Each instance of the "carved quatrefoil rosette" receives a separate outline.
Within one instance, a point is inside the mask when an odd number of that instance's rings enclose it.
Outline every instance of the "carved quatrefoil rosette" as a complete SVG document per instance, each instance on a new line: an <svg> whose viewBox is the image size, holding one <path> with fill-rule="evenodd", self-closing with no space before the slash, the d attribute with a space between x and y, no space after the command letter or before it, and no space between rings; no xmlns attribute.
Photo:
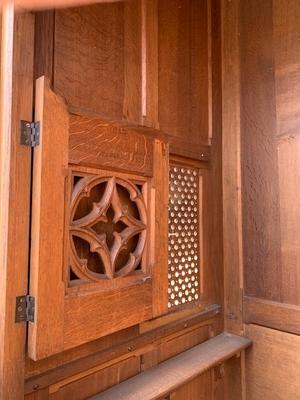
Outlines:
<svg viewBox="0 0 300 400"><path fill-rule="evenodd" d="M129 180L118 177L85 176L80 178L75 184L72 192L69 233L70 237L70 264L71 270L79 279L92 281L109 280L128 275L139 268L146 242L147 220L146 208L143 196L139 187ZM89 259L91 255L96 256L93 268L90 267ZM79 241L84 244L85 251L81 251L81 247L75 244Z"/></svg>

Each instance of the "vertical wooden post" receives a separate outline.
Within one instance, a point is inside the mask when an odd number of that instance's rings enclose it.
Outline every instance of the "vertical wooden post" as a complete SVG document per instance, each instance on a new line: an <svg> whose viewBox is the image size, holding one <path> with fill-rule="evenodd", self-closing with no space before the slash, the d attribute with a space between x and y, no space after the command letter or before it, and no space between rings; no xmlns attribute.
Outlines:
<svg viewBox="0 0 300 400"><path fill-rule="evenodd" d="M239 14L240 0L222 0L222 92L223 96L222 105L223 154L223 204L224 260L224 297L225 319L225 330L240 334L243 328L242 317L242 289L243 283L242 260L242 224L241 199L240 131L240 70L239 65L240 61L239 48Z"/></svg>
<svg viewBox="0 0 300 400"><path fill-rule="evenodd" d="M0 399L24 399L24 371L26 331L26 323L15 323L15 311L16 297L27 294L29 242L30 186L31 176L31 148L20 145L20 119L32 120L33 84L33 55L34 33L34 18L32 14L19 14L14 16L14 6L10 3L3 7L2 14L1 71L1 106L0 111L1 131L0 154L0 199L1 203L0 212L0 313L1 317L0 332Z"/></svg>
<svg viewBox="0 0 300 400"><path fill-rule="evenodd" d="M157 129L159 129L158 104L158 0L142 0L142 105L143 125Z"/></svg>

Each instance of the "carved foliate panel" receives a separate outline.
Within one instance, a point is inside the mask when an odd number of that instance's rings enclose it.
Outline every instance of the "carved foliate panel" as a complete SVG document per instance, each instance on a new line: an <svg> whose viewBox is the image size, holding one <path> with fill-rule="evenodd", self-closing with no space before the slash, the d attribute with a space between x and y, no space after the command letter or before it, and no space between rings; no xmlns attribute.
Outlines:
<svg viewBox="0 0 300 400"><path fill-rule="evenodd" d="M126 175L97 170L95 173L87 174L73 171L71 179L71 188L69 222L69 282L72 287L72 283L97 282L101 285L114 285L114 281L120 278L132 276L146 272L146 256L148 223L147 208L147 183L145 178L132 178Z"/></svg>
<svg viewBox="0 0 300 400"><path fill-rule="evenodd" d="M200 181L199 172L197 168L174 165L170 165L169 180L169 215L168 262L169 298L168 307L171 308L193 302L199 300L200 274L200 265L199 261L200 255L200 209L201 205L200 192Z"/></svg>

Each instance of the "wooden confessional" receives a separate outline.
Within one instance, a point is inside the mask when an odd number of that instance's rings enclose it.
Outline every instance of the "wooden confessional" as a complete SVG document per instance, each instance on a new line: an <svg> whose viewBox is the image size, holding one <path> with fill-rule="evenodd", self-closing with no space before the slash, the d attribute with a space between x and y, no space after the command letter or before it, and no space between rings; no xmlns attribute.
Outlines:
<svg viewBox="0 0 300 400"><path fill-rule="evenodd" d="M300 107L297 100L300 94L300 4L298 0L132 0L116 1L53 1L41 3L20 0L2 6L1 66L0 227L1 231L0 328L0 400L85 400L212 400L300 399L300 255L299 223L300 217L300 172L299 157Z"/></svg>

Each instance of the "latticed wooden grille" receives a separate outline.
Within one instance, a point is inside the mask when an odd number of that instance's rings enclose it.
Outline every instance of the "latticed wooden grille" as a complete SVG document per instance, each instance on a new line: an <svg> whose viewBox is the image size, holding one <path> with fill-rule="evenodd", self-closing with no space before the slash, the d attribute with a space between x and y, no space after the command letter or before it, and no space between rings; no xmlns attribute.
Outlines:
<svg viewBox="0 0 300 400"><path fill-rule="evenodd" d="M168 237L168 275L169 285L168 289L169 297L168 307L170 308L192 302L198 300L199 296L199 237L199 209L200 205L199 192L199 173L196 168L177 165L170 165L169 180L169 232Z"/></svg>

